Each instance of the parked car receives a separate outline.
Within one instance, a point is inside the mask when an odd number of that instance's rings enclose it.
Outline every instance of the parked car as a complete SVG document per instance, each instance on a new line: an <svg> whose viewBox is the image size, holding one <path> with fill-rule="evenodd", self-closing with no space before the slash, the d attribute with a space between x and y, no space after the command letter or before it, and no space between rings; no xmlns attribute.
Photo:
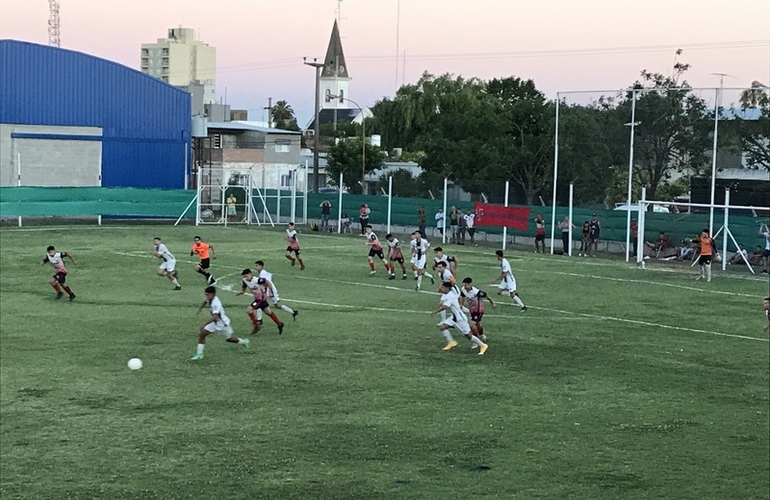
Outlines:
<svg viewBox="0 0 770 500"><path fill-rule="evenodd" d="M652 211L658 213L670 213L669 208L663 205L655 204ZM629 205L622 203L616 203L614 210L617 211L629 211ZM634 212L638 212L639 207L638 204L631 204L630 207L630 211Z"/></svg>

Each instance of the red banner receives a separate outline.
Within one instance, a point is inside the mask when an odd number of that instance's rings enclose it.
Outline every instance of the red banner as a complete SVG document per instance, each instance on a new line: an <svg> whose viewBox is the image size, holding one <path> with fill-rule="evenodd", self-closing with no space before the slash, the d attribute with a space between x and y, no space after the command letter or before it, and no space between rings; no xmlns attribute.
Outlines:
<svg viewBox="0 0 770 500"><path fill-rule="evenodd" d="M475 225L480 226L496 226L513 228L525 231L528 229L530 211L530 207L507 207L475 202Z"/></svg>

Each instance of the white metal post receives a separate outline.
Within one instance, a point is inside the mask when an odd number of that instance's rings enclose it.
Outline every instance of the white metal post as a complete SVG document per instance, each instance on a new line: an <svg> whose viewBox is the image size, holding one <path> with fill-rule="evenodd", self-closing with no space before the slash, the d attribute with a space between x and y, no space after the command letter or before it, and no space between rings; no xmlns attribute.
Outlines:
<svg viewBox="0 0 770 500"><path fill-rule="evenodd" d="M644 249L646 217L646 187L641 187L641 195L639 203L638 224L637 260L637 266L643 269L645 268L644 257Z"/></svg>
<svg viewBox="0 0 770 500"><path fill-rule="evenodd" d="M21 154L17 152L17 186L20 187L22 186L21 175ZM22 227L22 216L18 216L18 227Z"/></svg>
<svg viewBox="0 0 770 500"><path fill-rule="evenodd" d="M441 232L442 234L442 244L446 244L446 223L445 225L447 214L447 200L448 192L447 194L448 186L448 178L445 176L444 183L443 209L443 218L441 223L443 227Z"/></svg>
<svg viewBox="0 0 770 500"><path fill-rule="evenodd" d="M342 230L341 225L343 205L343 175L341 172L339 176L338 187L339 192L338 203L338 234L340 234Z"/></svg>
<svg viewBox="0 0 770 500"><path fill-rule="evenodd" d="M281 203L281 194L282 190L281 181L281 173L279 170L278 174L278 178L279 180L278 185L276 202L277 204L276 223L280 225Z"/></svg>
<svg viewBox="0 0 770 500"><path fill-rule="evenodd" d="M572 256L572 225L573 227L572 218L572 203L575 198L575 183L570 181L569 186L569 211L568 213L569 221L567 224L567 228L569 231L569 239L567 242L567 255Z"/></svg>
<svg viewBox="0 0 770 500"><path fill-rule="evenodd" d="M718 130L719 111L721 94L718 87L715 92L715 108L714 127L712 153L712 164L711 181L710 202L711 206L709 209L709 236L713 235L715 192L715 184L717 168L717 152Z"/></svg>
<svg viewBox="0 0 770 500"><path fill-rule="evenodd" d="M554 255L554 244L556 224L556 212L557 190L558 169L559 133L559 117L560 93L557 92L556 99L555 114L556 112L555 123L554 148L554 168L552 194L552 209L551 232L551 240L550 253Z"/></svg>
<svg viewBox="0 0 770 500"><path fill-rule="evenodd" d="M724 228L722 252L722 258L721 267L724 272L726 270L727 262L727 253L728 239L730 234L728 229L729 213L730 193L730 189L729 187L725 189L724 208ZM738 251L741 249L737 248L736 250Z"/></svg>
<svg viewBox="0 0 770 500"><path fill-rule="evenodd" d="M631 233L630 229L632 192L634 148L635 129L636 121L635 117L636 97L635 89L632 89L632 106L631 111L630 134L629 161L628 169L627 204L626 245L626 262L629 262L630 258L630 251Z"/></svg>
<svg viewBox="0 0 770 500"><path fill-rule="evenodd" d="M202 191L202 168L198 168L197 177L196 190L197 194L195 224L197 227L200 223L201 217Z"/></svg>
<svg viewBox="0 0 770 500"><path fill-rule="evenodd" d="M391 221L392 199L392 180L393 180L392 176L388 176L388 204L387 225L387 229L386 233L391 233Z"/></svg>
<svg viewBox="0 0 770 500"><path fill-rule="evenodd" d="M291 175L292 188L291 195L291 206L290 215L291 213L290 222L296 223L296 177L297 169L290 171Z"/></svg>
<svg viewBox="0 0 770 500"><path fill-rule="evenodd" d="M504 206L508 208L509 198L509 180L506 180L505 185L504 202ZM507 243L507 226L504 225L502 229L502 249L505 250Z"/></svg>
<svg viewBox="0 0 770 500"><path fill-rule="evenodd" d="M303 223L307 225L308 219L308 164L308 160L305 160L305 166L304 173L305 171L304 182L304 190L303 211Z"/></svg>

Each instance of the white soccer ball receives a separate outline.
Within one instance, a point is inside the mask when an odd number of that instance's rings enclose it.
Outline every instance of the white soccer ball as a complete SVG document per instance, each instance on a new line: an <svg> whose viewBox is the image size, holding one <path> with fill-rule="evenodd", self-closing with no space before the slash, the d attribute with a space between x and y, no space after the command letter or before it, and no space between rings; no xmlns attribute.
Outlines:
<svg viewBox="0 0 770 500"><path fill-rule="evenodd" d="M143 362L138 358L133 358L128 361L127 365L129 369L133 371L140 370L143 366Z"/></svg>

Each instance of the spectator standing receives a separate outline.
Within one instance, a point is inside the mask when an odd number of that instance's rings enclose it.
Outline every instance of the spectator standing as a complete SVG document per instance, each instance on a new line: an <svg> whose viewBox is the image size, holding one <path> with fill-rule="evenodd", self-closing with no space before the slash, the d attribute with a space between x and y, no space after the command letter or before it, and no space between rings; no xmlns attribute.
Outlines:
<svg viewBox="0 0 770 500"><path fill-rule="evenodd" d="M636 218L632 218L629 226L631 237L631 252L633 257L637 257L638 235L638 223Z"/></svg>
<svg viewBox="0 0 770 500"><path fill-rule="evenodd" d="M581 245L579 253L579 256L587 256L588 254L589 235L590 229L589 221L585 221L581 228Z"/></svg>
<svg viewBox="0 0 770 500"><path fill-rule="evenodd" d="M440 234L443 235L445 226L445 216L443 208L439 208L435 216L436 227Z"/></svg>
<svg viewBox="0 0 770 500"><path fill-rule="evenodd" d="M465 236L467 228L466 218L461 209L458 208L457 212L458 226L458 238L457 245L465 245Z"/></svg>
<svg viewBox="0 0 770 500"><path fill-rule="evenodd" d="M330 200L325 200L320 204L321 212L321 231L325 231L328 230L331 205Z"/></svg>
<svg viewBox="0 0 770 500"><path fill-rule="evenodd" d="M536 224L535 247L535 253L545 253L545 243L546 229L544 221L541 213L538 213L533 220Z"/></svg>
<svg viewBox="0 0 770 500"><path fill-rule="evenodd" d="M468 209L464 218L468 235L470 240L470 245L477 246L474 239L475 231L475 213L470 209Z"/></svg>
<svg viewBox="0 0 770 500"><path fill-rule="evenodd" d="M418 216L418 229L422 237L423 238L427 238L426 229L426 223L427 215L424 206L420 205L416 205L416 209Z"/></svg>
<svg viewBox="0 0 770 500"><path fill-rule="evenodd" d="M570 221L568 216L565 216L562 221L559 222L558 226L561 231L563 247L563 255L568 256L569 254L569 247L570 229L574 230L576 227Z"/></svg>
<svg viewBox="0 0 770 500"><path fill-rule="evenodd" d="M451 236L450 243L455 243L455 244L459 242L459 233L458 218L462 216L461 212L453 205L450 210L449 217L450 226L451 232Z"/></svg>
<svg viewBox="0 0 770 500"><path fill-rule="evenodd" d="M601 228L600 222L598 220L595 212L589 222L590 227L589 234L589 252L592 245L593 247L593 251L592 256L595 257L598 250L598 244L600 236Z"/></svg>
<svg viewBox="0 0 770 500"><path fill-rule="evenodd" d="M359 211L359 217L360 229L361 233L360 234L364 235L366 226L369 225L369 219L371 211L368 206L368 204L362 204Z"/></svg>
<svg viewBox="0 0 770 500"><path fill-rule="evenodd" d="M762 254L763 258L764 270L763 268L762 273L770 273L770 230L766 224L761 224L760 227L759 233L765 237L765 247Z"/></svg>
<svg viewBox="0 0 770 500"><path fill-rule="evenodd" d="M226 201L227 209L227 218L229 222L233 216L237 221L237 209L236 207L237 199L231 192Z"/></svg>

